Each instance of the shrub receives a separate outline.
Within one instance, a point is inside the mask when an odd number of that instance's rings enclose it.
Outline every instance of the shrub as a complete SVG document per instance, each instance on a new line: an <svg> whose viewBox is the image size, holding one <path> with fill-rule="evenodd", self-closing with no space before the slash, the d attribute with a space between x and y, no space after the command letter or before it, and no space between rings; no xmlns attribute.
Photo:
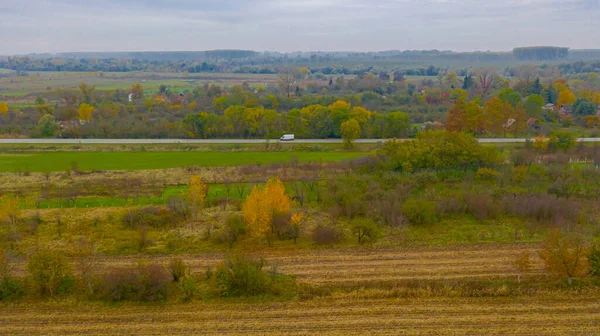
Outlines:
<svg viewBox="0 0 600 336"><path fill-rule="evenodd" d="M161 215L161 209L157 207L146 207L141 209L129 209L123 216L121 220L125 227L132 229L138 228L142 226L158 227L162 227L166 223L165 219Z"/></svg>
<svg viewBox="0 0 600 336"><path fill-rule="evenodd" d="M381 235L381 231L377 225L372 219L366 218L357 218L351 221L351 225L352 231L357 237L359 245L367 242L372 243L379 239Z"/></svg>
<svg viewBox="0 0 600 336"><path fill-rule="evenodd" d="M172 276L174 282L178 282L183 278L189 274L189 269L187 265L185 263L183 259L179 258L175 258L170 261L169 266L169 270Z"/></svg>
<svg viewBox="0 0 600 336"><path fill-rule="evenodd" d="M59 253L46 251L40 251L31 256L26 267L29 273L34 291L43 296L47 296L51 297L57 294L65 292L69 290L73 283L73 278L71 268L66 258Z"/></svg>
<svg viewBox="0 0 600 336"><path fill-rule="evenodd" d="M546 151L548 148L549 147L549 143L548 138L544 137L536 137L534 140L533 144L533 148L539 151Z"/></svg>
<svg viewBox="0 0 600 336"><path fill-rule="evenodd" d="M436 203L431 201L424 200L408 199L402 206L402 210L404 214L412 224L428 224L433 223L438 221L436 209Z"/></svg>
<svg viewBox="0 0 600 336"><path fill-rule="evenodd" d="M422 171L424 172L419 172L412 175L417 187L420 188L424 188L428 186L429 185L436 183L438 179L438 177L436 173L431 171Z"/></svg>
<svg viewBox="0 0 600 336"><path fill-rule="evenodd" d="M551 136L549 142L549 147L552 149L565 151L572 148L576 146L576 136L572 132L566 131L562 131L558 132L554 132Z"/></svg>
<svg viewBox="0 0 600 336"><path fill-rule="evenodd" d="M219 296L225 297L252 296L264 294L268 292L272 284L272 278L262 268L267 264L263 258L251 258L243 256L233 256L221 263L212 274L211 280L211 286L214 292Z"/></svg>
<svg viewBox="0 0 600 336"><path fill-rule="evenodd" d="M488 168L479 168L476 173L476 180L483 181L488 181L493 180L497 177L498 173L494 169Z"/></svg>
<svg viewBox="0 0 600 336"><path fill-rule="evenodd" d="M550 224L567 224L577 222L579 211L579 203L563 199L556 199L544 193L539 195L523 195L505 196L501 201L503 210L508 214L522 218L534 220L538 222Z"/></svg>
<svg viewBox="0 0 600 336"><path fill-rule="evenodd" d="M341 236L339 232L335 228L327 226L319 226L313 231L312 235L312 239L316 244L323 245L332 245L339 240L340 236Z"/></svg>
<svg viewBox="0 0 600 336"><path fill-rule="evenodd" d="M533 152L529 150L517 150L512 152L511 153L511 160L514 166L529 166L536 162L536 154Z"/></svg>
<svg viewBox="0 0 600 336"><path fill-rule="evenodd" d="M496 148L482 146L473 136L457 132L435 131L425 131L418 134L416 139L408 142L394 141L387 141L377 154L387 166L393 170L413 171L423 169L457 169L474 168L482 166L495 164L501 162L501 156Z"/></svg>
<svg viewBox="0 0 600 336"><path fill-rule="evenodd" d="M140 261L136 267L114 268L104 275L97 289L99 296L106 300L115 302L127 300L149 302L167 300L169 292L169 285L173 277L162 265L150 264Z"/></svg>
<svg viewBox="0 0 600 336"><path fill-rule="evenodd" d="M236 214L231 214L226 220L225 225L221 234L220 239L221 242L227 242L230 248L232 247L234 243L238 240L239 236L246 232L245 225L243 219L240 215Z"/></svg>
<svg viewBox="0 0 600 336"><path fill-rule="evenodd" d="M569 286L571 285L573 277L586 275L589 272L587 260L585 259L586 253L586 246L584 241L581 237L564 235L560 230L554 229L549 232L543 243L542 250L539 255L545 263L547 270L559 277L567 278Z"/></svg>
<svg viewBox="0 0 600 336"><path fill-rule="evenodd" d="M180 279L178 283L178 288L180 292L181 292L183 296L183 300L187 302L193 299L199 292L199 286L197 281L193 276L187 275Z"/></svg>
<svg viewBox="0 0 600 336"><path fill-rule="evenodd" d="M5 301L10 300L17 299L21 297L25 294L25 290L23 285L21 282L11 278L4 278L0 280L0 301Z"/></svg>
<svg viewBox="0 0 600 336"><path fill-rule="evenodd" d="M18 281L12 279L11 269L9 263L8 256L6 252L0 249L0 301L14 299L23 296L25 292L22 284Z"/></svg>
<svg viewBox="0 0 600 336"><path fill-rule="evenodd" d="M588 262L590 266L590 271L591 275L596 276L600 276L600 247L596 244L591 250L588 256Z"/></svg>
<svg viewBox="0 0 600 336"><path fill-rule="evenodd" d="M466 194L461 190L455 191L446 192L436 201L436 205L437 211L440 215L444 215L451 214L460 215L464 214L468 212L468 206L465 200Z"/></svg>
<svg viewBox="0 0 600 336"><path fill-rule="evenodd" d="M410 191L399 184L395 189L385 192L380 199L377 199L372 202L371 211L378 211L378 214L385 224L395 227L399 227L405 223L406 219L401 210L401 206L408 195Z"/></svg>
<svg viewBox="0 0 600 336"><path fill-rule="evenodd" d="M512 171L513 181L517 183L520 183L524 181L527 175L527 168L524 166L520 165L513 168Z"/></svg>
<svg viewBox="0 0 600 336"><path fill-rule="evenodd" d="M478 220L484 220L492 218L496 215L496 206L494 200L492 196L487 194L470 194L465 197L465 201L467 205L469 212Z"/></svg>
<svg viewBox="0 0 600 336"><path fill-rule="evenodd" d="M190 216L191 212L190 206L183 196L174 196L169 198L167 202L167 206L169 211L177 216L182 219L186 219Z"/></svg>

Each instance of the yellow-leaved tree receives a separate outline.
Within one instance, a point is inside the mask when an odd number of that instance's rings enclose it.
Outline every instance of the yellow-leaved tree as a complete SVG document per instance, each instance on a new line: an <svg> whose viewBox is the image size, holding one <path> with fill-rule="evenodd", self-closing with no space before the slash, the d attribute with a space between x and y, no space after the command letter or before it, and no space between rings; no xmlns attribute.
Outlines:
<svg viewBox="0 0 600 336"><path fill-rule="evenodd" d="M0 220L5 222L11 230L13 235L13 239L16 241L18 240L17 227L18 222L21 215L20 204L19 198L9 194L0 197Z"/></svg>
<svg viewBox="0 0 600 336"><path fill-rule="evenodd" d="M192 214L195 218L197 215L204 207L209 189L209 185L205 183L200 175L195 175L190 178L189 190L188 195L188 200L189 204L192 209Z"/></svg>
<svg viewBox="0 0 600 336"><path fill-rule="evenodd" d="M567 88L563 89L565 90L560 91L558 99L558 103L559 107L562 107L563 105L567 105L575 103L576 99L577 99L575 95Z"/></svg>
<svg viewBox="0 0 600 336"><path fill-rule="evenodd" d="M285 188L282 182L277 178L273 178L268 181L264 187L254 186L250 194L246 199L242 207L242 212L244 220L251 235L255 237L265 237L269 245L271 247L274 230L273 225L273 218L278 215L289 214L291 207L291 201L288 195L285 194Z"/></svg>
<svg viewBox="0 0 600 336"><path fill-rule="evenodd" d="M5 114L9 112L9 107L7 103L5 102L0 102L0 114Z"/></svg>
<svg viewBox="0 0 600 336"><path fill-rule="evenodd" d="M552 229L542 244L543 249L540 253L540 257L545 263L547 270L557 276L566 278L571 286L573 277L588 275L588 262L586 258L588 248L584 239L579 236L572 236L566 235L558 229Z"/></svg>
<svg viewBox="0 0 600 336"><path fill-rule="evenodd" d="M291 217L290 221L290 225L291 231L290 229L291 236L295 243L297 242L297 238L299 237L302 224L305 220L305 216L303 212L299 211L299 212L292 214Z"/></svg>
<svg viewBox="0 0 600 336"><path fill-rule="evenodd" d="M352 148L355 140L361 136L361 129L359 123L354 119L346 121L341 124L341 135L344 142L344 146L347 148Z"/></svg>
<svg viewBox="0 0 600 336"><path fill-rule="evenodd" d="M80 120L86 121L90 121L92 120L92 116L95 110L93 106L88 104L81 104L77 110L78 114Z"/></svg>

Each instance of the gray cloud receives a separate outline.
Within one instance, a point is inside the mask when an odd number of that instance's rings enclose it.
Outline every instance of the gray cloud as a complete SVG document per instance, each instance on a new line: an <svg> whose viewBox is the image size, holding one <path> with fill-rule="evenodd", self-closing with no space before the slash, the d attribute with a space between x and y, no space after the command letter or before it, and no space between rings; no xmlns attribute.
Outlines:
<svg viewBox="0 0 600 336"><path fill-rule="evenodd" d="M289 51L302 50L354 50L358 51L398 49L508 50L515 46L530 45L558 45L576 48L600 48L595 37L600 29L598 0L201 0L127 0L90 1L86 0L0 0L0 54L41 52L94 51L200 50L224 48Z"/></svg>

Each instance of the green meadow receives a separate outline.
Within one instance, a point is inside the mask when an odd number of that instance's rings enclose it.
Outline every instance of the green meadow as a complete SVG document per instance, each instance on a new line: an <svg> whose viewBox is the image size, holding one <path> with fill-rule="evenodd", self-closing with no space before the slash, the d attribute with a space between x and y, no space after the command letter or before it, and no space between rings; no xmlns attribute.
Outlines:
<svg viewBox="0 0 600 336"><path fill-rule="evenodd" d="M66 171L71 169L75 162L78 169L85 171L96 170L141 170L160 169L195 166L200 167L213 167L236 166L252 164L267 164L281 162L286 162L294 158L301 162L330 162L356 158L365 154L354 152L215 152L45 152L0 154L0 172L14 172L18 170L34 172L45 172Z"/></svg>

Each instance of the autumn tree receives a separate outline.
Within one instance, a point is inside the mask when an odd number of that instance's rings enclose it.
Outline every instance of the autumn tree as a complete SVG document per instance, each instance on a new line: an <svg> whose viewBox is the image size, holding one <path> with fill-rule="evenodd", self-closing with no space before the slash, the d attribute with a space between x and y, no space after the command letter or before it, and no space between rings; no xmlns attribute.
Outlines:
<svg viewBox="0 0 600 336"><path fill-rule="evenodd" d="M197 216L198 212L202 210L205 204L209 188L208 184L204 183L202 176L196 175L190 178L189 190L188 195L188 200L189 204L193 211L193 215Z"/></svg>
<svg viewBox="0 0 600 336"><path fill-rule="evenodd" d="M339 100L328 106L328 111L329 115L328 116L332 123L333 135L337 137L341 136L341 124L346 121L350 119L351 105L347 102Z"/></svg>
<svg viewBox="0 0 600 336"><path fill-rule="evenodd" d="M527 120L526 112L522 104L519 101L515 107L512 114L511 118L513 121L511 127L514 133L515 137L526 130Z"/></svg>
<svg viewBox="0 0 600 336"><path fill-rule="evenodd" d="M483 110L481 106L475 101L471 101L466 104L466 109L465 130L472 133L480 134L486 131L487 127L487 121L484 117Z"/></svg>
<svg viewBox="0 0 600 336"><path fill-rule="evenodd" d="M543 243L543 247L539 257L544 261L548 271L558 276L567 278L569 286L571 285L573 277L582 276L586 276L588 269L588 264L586 259L587 247L583 238L576 236L566 235L561 231L557 229L553 229L549 233Z"/></svg>
<svg viewBox="0 0 600 336"><path fill-rule="evenodd" d="M68 260L62 255L58 253L46 251L40 251L31 256L26 266L28 272L34 289L39 295L52 297L61 289L66 290L71 283L72 273Z"/></svg>
<svg viewBox="0 0 600 336"><path fill-rule="evenodd" d="M90 121L92 120L92 116L95 111L94 107L88 104L81 104L78 109L78 115L80 120L86 121Z"/></svg>
<svg viewBox="0 0 600 336"><path fill-rule="evenodd" d="M487 95L489 91L492 87L494 82L494 77L495 71L492 69L483 69L479 71L478 71L477 75L478 85L481 91L483 97L487 96Z"/></svg>
<svg viewBox="0 0 600 336"><path fill-rule="evenodd" d="M559 92L558 102L558 106L561 107L565 105L569 105L575 103L577 98L576 97L568 88L564 88L563 90Z"/></svg>
<svg viewBox="0 0 600 336"><path fill-rule="evenodd" d="M506 119L504 113L504 104L499 98L495 97L485 103L484 108L484 114L489 126L488 130L496 135L501 134L504 130L504 126Z"/></svg>
<svg viewBox="0 0 600 336"><path fill-rule="evenodd" d="M295 90L297 85L297 81L298 71L295 69L288 68L284 68L279 71L278 77L279 79L279 87L282 92L286 97L290 97Z"/></svg>
<svg viewBox="0 0 600 336"><path fill-rule="evenodd" d="M355 140L361 136L361 131L359 123L354 119L346 121L341 124L341 132L343 141L346 148L352 148Z"/></svg>
<svg viewBox="0 0 600 336"><path fill-rule="evenodd" d="M133 99L142 99L144 96L144 90L140 82L136 83L132 86L131 93L133 97Z"/></svg>
<svg viewBox="0 0 600 336"><path fill-rule="evenodd" d="M517 273L518 282L520 285L522 273L523 274L529 272L531 268L531 254L527 251L526 251L517 255L514 260L511 261L511 266Z"/></svg>
<svg viewBox="0 0 600 336"><path fill-rule="evenodd" d="M4 194L0 199L0 220L4 221L11 232L13 236L13 240L16 241L18 240L18 234L17 229L20 218L21 217L20 202L19 198L14 196L10 194Z"/></svg>
<svg viewBox="0 0 600 336"><path fill-rule="evenodd" d="M456 73L455 72L451 72L446 75L444 79L444 83L452 88L459 87L460 82L459 81Z"/></svg>
<svg viewBox="0 0 600 336"><path fill-rule="evenodd" d="M300 211L291 215L290 224L290 235L296 245L296 243L298 238L299 238L302 226L305 220L305 216L303 212Z"/></svg>
<svg viewBox="0 0 600 336"><path fill-rule="evenodd" d="M446 121L446 130L451 131L463 132L466 128L466 105L465 101L460 97L455 104L451 107L448 113Z"/></svg>
<svg viewBox="0 0 600 336"><path fill-rule="evenodd" d="M281 181L277 178L273 178L268 181L264 187L254 186L251 192L242 206L242 211L243 217L249 231L252 236L266 238L270 247L271 245L274 232L273 219L275 216L289 213L291 208L291 202L289 196L285 194L285 187Z"/></svg>
<svg viewBox="0 0 600 336"><path fill-rule="evenodd" d="M95 89L95 86L89 86L85 83L80 83L79 87L82 93L84 99L83 100L85 104L91 104L93 101L93 93Z"/></svg>
<svg viewBox="0 0 600 336"><path fill-rule="evenodd" d="M5 102L0 102L0 114L5 114L9 112L9 107L7 103Z"/></svg>
<svg viewBox="0 0 600 336"><path fill-rule="evenodd" d="M88 293L92 293L94 289L93 286L93 274L98 266L98 264L94 258L95 248L93 243L84 238L80 238L72 247L69 252L69 256L72 261L74 261L75 266L83 285Z"/></svg>

